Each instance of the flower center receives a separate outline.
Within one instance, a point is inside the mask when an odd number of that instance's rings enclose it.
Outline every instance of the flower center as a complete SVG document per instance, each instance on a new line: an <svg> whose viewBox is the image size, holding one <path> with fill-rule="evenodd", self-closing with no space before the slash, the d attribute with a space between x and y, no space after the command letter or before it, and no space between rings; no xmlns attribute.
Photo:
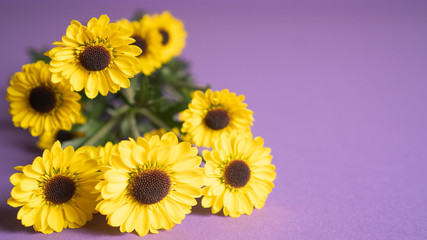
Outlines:
<svg viewBox="0 0 427 240"><path fill-rule="evenodd" d="M229 122L230 122L230 118L227 112L228 111L226 111L222 109L213 109L215 110L210 110L206 115L205 119L204 120L205 124L210 128L214 130L220 130L228 126Z"/></svg>
<svg viewBox="0 0 427 240"><path fill-rule="evenodd" d="M147 50L147 46L146 42L142 37L138 36L132 36L132 38L136 41L133 43L132 44L137 46L138 47L142 50L142 53L136 57L138 57L141 56L145 54Z"/></svg>
<svg viewBox="0 0 427 240"><path fill-rule="evenodd" d="M58 175L54 177L50 179L49 179L45 186L44 192L46 200L54 204L61 204L66 202L70 200L73 196L76 190L76 186L74 181L69 177L61 175Z"/></svg>
<svg viewBox="0 0 427 240"><path fill-rule="evenodd" d="M47 113L51 111L51 110L55 108L57 100L55 91L51 88L46 86L40 86L31 90L29 97L29 102L31 107L36 111L40 113Z"/></svg>
<svg viewBox="0 0 427 240"><path fill-rule="evenodd" d="M231 187L238 188L244 187L248 182L250 178L251 172L249 167L245 161L241 160L233 160L229 165L225 167L224 173L224 177L225 183L231 186Z"/></svg>
<svg viewBox="0 0 427 240"><path fill-rule="evenodd" d="M64 130L59 130L56 136L56 140L59 140L61 142L68 141L73 139L73 135L72 132Z"/></svg>
<svg viewBox="0 0 427 240"><path fill-rule="evenodd" d="M162 38L162 45L166 45L169 41L169 34L166 30L162 29L160 29L159 32L161 34Z"/></svg>
<svg viewBox="0 0 427 240"><path fill-rule="evenodd" d="M160 201L167 196L171 187L171 180L168 174L162 170L154 169L149 169L141 172L137 175L131 180L130 189L131 194L139 203L148 205L156 203Z"/></svg>
<svg viewBox="0 0 427 240"><path fill-rule="evenodd" d="M89 46L85 47L84 51L80 53L79 58L79 60L81 64L86 70L91 71L99 71L105 69L110 63L111 59L111 55L110 53L105 47L97 45L93 45L95 46Z"/></svg>

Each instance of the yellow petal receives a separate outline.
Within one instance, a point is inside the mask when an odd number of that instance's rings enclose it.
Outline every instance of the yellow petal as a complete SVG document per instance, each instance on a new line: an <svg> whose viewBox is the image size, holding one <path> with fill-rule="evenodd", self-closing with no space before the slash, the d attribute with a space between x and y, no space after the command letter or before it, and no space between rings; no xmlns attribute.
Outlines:
<svg viewBox="0 0 427 240"><path fill-rule="evenodd" d="M161 222L161 214L157 209L157 204L156 207L154 206L150 209L147 210L150 224L149 223L150 227L151 227L155 229L160 229L162 227Z"/></svg>
<svg viewBox="0 0 427 240"><path fill-rule="evenodd" d="M193 169L184 171L178 172L176 172L174 176L178 181L187 183L202 182L203 178L202 177L202 170L200 169Z"/></svg>
<svg viewBox="0 0 427 240"><path fill-rule="evenodd" d="M193 197L198 197L201 195L202 191L200 187L191 186L180 184L176 184L174 187L175 190L180 193L186 195ZM200 184L201 186L201 183Z"/></svg>
<svg viewBox="0 0 427 240"><path fill-rule="evenodd" d="M170 199L166 199L163 201L166 210L169 215L169 216L174 223L180 224L183 219L185 218L185 214L182 208L174 201Z"/></svg>
<svg viewBox="0 0 427 240"><path fill-rule="evenodd" d="M106 189L107 192L112 193L116 193L116 194L121 192L124 191L128 184L126 183L128 182L123 182L115 183L111 182L107 184L105 189Z"/></svg>
<svg viewBox="0 0 427 240"><path fill-rule="evenodd" d="M31 208L25 215L23 215L21 220L23 225L28 227L34 225L37 220L38 216L39 208L33 209L35 208Z"/></svg>
<svg viewBox="0 0 427 240"><path fill-rule="evenodd" d="M149 229L149 217L147 211L146 206L140 206L140 210L136 227L136 232L137 232L139 236L144 236L148 233Z"/></svg>
<svg viewBox="0 0 427 240"><path fill-rule="evenodd" d="M61 208L57 206L52 206L49 213L48 218L48 225L57 232L61 232L64 227L64 217Z"/></svg>
<svg viewBox="0 0 427 240"><path fill-rule="evenodd" d="M25 204L23 203L19 201L18 201L12 197L11 197L7 200L7 204L13 207L19 207L23 205Z"/></svg>
<svg viewBox="0 0 427 240"><path fill-rule="evenodd" d="M87 80L89 76L89 73L86 71L80 68L77 70L71 75L70 82L73 87L74 90L77 91L81 91L84 87Z"/></svg>
<svg viewBox="0 0 427 240"><path fill-rule="evenodd" d="M193 206L197 204L197 201L192 196L188 195L178 192L175 192L169 196L174 200L187 205Z"/></svg>
<svg viewBox="0 0 427 240"><path fill-rule="evenodd" d="M79 217L79 215L75 209L71 206L68 204L64 204L64 212L66 217L68 221L73 223L78 221Z"/></svg>
<svg viewBox="0 0 427 240"><path fill-rule="evenodd" d="M224 197L225 191L224 191L216 198L212 207L212 213L216 213L219 212L224 205Z"/></svg>
<svg viewBox="0 0 427 240"><path fill-rule="evenodd" d="M127 218L130 213L131 209L131 208L129 204L126 204L122 206L114 212L112 214L109 220L109 224L116 227L122 225Z"/></svg>
<svg viewBox="0 0 427 240"><path fill-rule="evenodd" d="M135 228L136 222L137 224L138 215L136 213L136 207L134 206L131 207L130 215L128 216L124 225L124 230L127 232L132 232Z"/></svg>
<svg viewBox="0 0 427 240"><path fill-rule="evenodd" d="M12 176L11 174L10 181L13 185L17 185L18 184L24 179L25 179L25 175L22 173L14 173Z"/></svg>
<svg viewBox="0 0 427 240"><path fill-rule="evenodd" d="M117 183L122 183L126 182L129 178L129 176L125 173L127 172L114 170L109 170L104 173L104 176L107 181Z"/></svg>
<svg viewBox="0 0 427 240"><path fill-rule="evenodd" d="M32 191L37 188L38 188L38 184L37 180L36 180L32 178L25 178L20 182L20 186L23 191Z"/></svg>

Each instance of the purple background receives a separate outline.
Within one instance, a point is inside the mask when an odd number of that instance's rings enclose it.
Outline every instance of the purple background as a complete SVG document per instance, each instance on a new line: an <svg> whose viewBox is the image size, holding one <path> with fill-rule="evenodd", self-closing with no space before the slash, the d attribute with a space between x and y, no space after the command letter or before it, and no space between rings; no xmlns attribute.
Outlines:
<svg viewBox="0 0 427 240"><path fill-rule="evenodd" d="M0 239L79 239L86 237L107 239L112 238L140 239L135 233L122 234L117 228L108 227L103 216L98 215L82 229L67 229L60 233L44 235L24 227L15 219L17 210L6 205L12 186L7 179L14 171L12 166L28 164L40 153L35 147L35 139L26 131L14 128L7 111L8 105L4 98L9 76L29 61L25 52L26 47L50 46L52 42L60 39L72 18L84 22L105 13L113 20L131 16L135 9L142 8L152 12L160 12L167 9L184 21L189 36L183 57L192 62L192 71L198 83L210 83L215 91L226 88L239 94L244 94L256 120L253 129L254 135L263 137L267 146L272 148L273 162L277 167L276 185L262 210L255 210L252 215L235 219L213 214L199 206L179 225L168 231L147 235L144 239L419 239L427 238L427 1L369 1L315 1L272 1L195 1L89 1L0 1L1 52L0 67L0 147L1 151L0 186Z"/></svg>

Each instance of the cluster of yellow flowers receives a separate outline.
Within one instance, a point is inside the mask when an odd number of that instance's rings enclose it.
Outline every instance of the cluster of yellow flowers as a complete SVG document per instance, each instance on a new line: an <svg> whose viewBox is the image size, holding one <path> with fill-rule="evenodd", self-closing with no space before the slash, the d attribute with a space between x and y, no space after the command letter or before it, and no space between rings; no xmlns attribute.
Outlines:
<svg viewBox="0 0 427 240"><path fill-rule="evenodd" d="M10 113L15 126L30 130L32 136L41 136L39 146L45 149L42 156L35 158L32 164L14 168L19 172L12 175L9 179L14 186L8 204L14 207L21 207L17 217L23 224L43 233L59 232L66 228L78 228L90 220L95 212L105 215L110 226L120 227L121 232L136 232L141 236L163 229L170 230L175 224L179 224L197 203L196 199L202 196L201 205L216 214L222 209L225 216L237 217L243 214L251 214L254 207L258 209L263 207L268 196L274 186L273 182L276 175L269 148L264 147L263 138L252 136L253 112L248 109L242 94L238 96L228 90L216 91L192 91L190 102L178 116L181 127L170 127L128 98L113 121L105 124L113 126L127 114L133 116L134 112L141 112L164 128L158 128L139 137L138 128L133 128L134 136L95 147L87 143L79 147L68 146L63 148L61 143L71 137L66 134L79 134L75 132L66 132L75 124L85 123L86 119L82 111L85 106L80 101L85 97L81 91L91 100L99 94L103 96L129 88L133 77L138 74L148 76L179 55L185 45L186 32L182 23L168 12L157 15L144 15L140 20L131 22L125 19L112 24L105 14L98 19L92 18L85 27L77 21L72 21L61 41L52 43L56 46L45 54L51 59L49 64L42 61L27 65L12 77L7 93L7 99L10 103ZM205 147L203 154L204 166L197 147ZM138 126L135 118L131 118L130 125Z"/></svg>

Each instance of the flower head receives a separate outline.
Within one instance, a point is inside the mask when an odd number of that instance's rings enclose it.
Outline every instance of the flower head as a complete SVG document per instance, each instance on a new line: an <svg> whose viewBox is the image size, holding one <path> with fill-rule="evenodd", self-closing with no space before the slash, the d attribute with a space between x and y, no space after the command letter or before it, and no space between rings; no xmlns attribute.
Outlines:
<svg viewBox="0 0 427 240"><path fill-rule="evenodd" d="M150 132L145 133L144 136L145 139L148 140L153 137L157 135L160 139L164 134L168 133L168 131L162 128L158 128L160 129L155 129ZM188 138L187 135L182 134L177 127L173 127L171 130L180 140L180 141L184 141L189 142L191 143L191 139Z"/></svg>
<svg viewBox="0 0 427 240"><path fill-rule="evenodd" d="M103 174L103 179L95 188L101 192L101 199L96 208L101 214L107 215L108 223L112 226L119 226L122 232L131 232L135 230L141 237L149 232L156 233L158 229L165 229L170 230L175 224L179 224L198 202L193 198L201 196L202 176L202 170L199 166L201 162L201 158L197 156L197 149L185 142L179 144L176 135L170 132L161 137L155 136L147 140L143 138L120 142L118 146L119 155L113 155L110 165L102 168Z"/></svg>
<svg viewBox="0 0 427 240"><path fill-rule="evenodd" d="M71 131L61 129L57 129L50 131L45 131L42 135L41 134L37 143L37 146L42 149L50 149L56 141L60 141L62 143L66 141L69 141L78 138L82 137L86 134L84 132L76 131ZM82 124L86 123L86 118L82 115L80 114L77 118L75 124Z"/></svg>
<svg viewBox="0 0 427 240"><path fill-rule="evenodd" d="M21 127L25 129L29 128L30 132L33 136L38 136L46 132L50 132L59 129L70 130L72 125L79 119L81 106L79 102L80 98L79 94L70 90L70 86L66 84L54 83L51 82L51 74L48 69L49 65L41 61L32 64L24 65L21 72L14 74L10 82L7 92L6 98L10 103L10 107L9 112L12 116L12 120L16 127Z"/></svg>
<svg viewBox="0 0 427 240"><path fill-rule="evenodd" d="M72 140L76 138L79 138L84 136L84 132L71 132L71 131L56 129L58 130L56 130L52 132L46 132L41 135L37 143L37 146L41 149L47 149L51 148L56 141L60 141L61 143Z"/></svg>
<svg viewBox="0 0 427 240"><path fill-rule="evenodd" d="M180 119L184 122L181 131L188 134L190 139L198 146L210 147L212 140L217 138L224 132L229 133L233 130L238 130L244 132L250 132L250 126L252 126L253 118L253 112L246 108L247 104L243 103L244 97L243 95L236 96L235 92L230 94L229 90L225 89L220 92L218 91L213 92L209 89L204 93L200 91L193 92L193 98L187 109L180 114Z"/></svg>
<svg viewBox="0 0 427 240"><path fill-rule="evenodd" d="M161 56L162 41L162 37L155 27L152 19L149 15L145 15L138 21L129 22L127 19L120 20L118 23L123 28L131 29L133 33L131 37L136 41L133 44L137 46L142 50L141 54L137 56L138 61L142 72L146 75L150 75L151 73L162 65Z"/></svg>
<svg viewBox="0 0 427 240"><path fill-rule="evenodd" d="M242 134L234 131L230 134L224 134L219 138L215 140L212 147L212 151L204 150L202 155L206 161L204 169L204 184L202 206L206 208L212 207L212 213L217 213L223 208L224 215L233 217L237 217L243 214L251 215L253 207L258 209L263 207L268 195L274 186L273 181L276 177L275 166L271 164L272 157L270 154L270 149L263 146L263 139L259 137L253 139L251 134Z"/></svg>
<svg viewBox="0 0 427 240"><path fill-rule="evenodd" d="M65 228L77 228L83 226L87 221L92 219L92 215L94 211L96 194L92 193L97 182L98 173L96 160L90 158L89 154L79 149L75 150L70 146L62 149L61 144L57 141L50 150L46 149L43 153L43 157L37 157L32 164L22 167L16 167L21 173L16 173L11 176L10 180L14 187L11 192L11 198L9 198L7 203L14 207L20 207L17 218L22 221L23 226L33 226L35 230L44 233L60 232Z"/></svg>
<svg viewBox="0 0 427 240"><path fill-rule="evenodd" d="M120 88L126 88L130 86L129 78L131 78L140 71L139 65L136 56L141 55L141 50L138 46L131 45L135 40L131 38L132 30L120 28L117 23L109 23L109 19L107 15L101 15L99 19L93 18L89 21L86 27L77 21L73 20L67 30L61 41L52 43L57 46L47 53L52 60L50 63L50 70L53 74L52 81L56 82L69 81L73 90L78 91L85 89L85 93L89 98L93 98L97 96L98 92L105 96L110 92L116 93Z"/></svg>
<svg viewBox="0 0 427 240"><path fill-rule="evenodd" d="M182 22L174 17L169 11L165 11L161 14L153 14L153 20L155 24L156 30L160 33L162 37L161 48L161 57L163 62L167 62L173 57L180 56L181 52L185 46L186 42L185 41L187 35Z"/></svg>
<svg viewBox="0 0 427 240"><path fill-rule="evenodd" d="M84 146L84 148L87 148L87 152L89 153L91 157L97 160L99 168L100 167L101 168L105 166L110 166L113 159L115 159L115 155L118 155L118 144L114 144L111 142L107 142L104 146L100 146L96 147L92 146Z"/></svg>

